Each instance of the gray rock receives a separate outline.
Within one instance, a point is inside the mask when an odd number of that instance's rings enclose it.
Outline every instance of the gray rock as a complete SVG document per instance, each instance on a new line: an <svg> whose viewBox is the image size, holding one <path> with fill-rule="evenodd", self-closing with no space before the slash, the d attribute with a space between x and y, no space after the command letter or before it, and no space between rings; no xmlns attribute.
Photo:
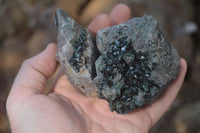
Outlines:
<svg viewBox="0 0 200 133"><path fill-rule="evenodd" d="M125 23L100 30L97 34L96 43L99 53L97 50L95 44L92 40L90 33L79 24L74 22L70 17L60 10L58 9L56 13L56 21L59 30L58 41L58 48L57 59L66 69L66 73L73 85L80 89L87 95L92 92L93 93L98 90L98 97L107 100L109 104L110 110L122 114L126 114L133 111L135 109L143 106L156 100L163 91L176 77L180 69L179 57L175 49L167 42L159 28L158 22L151 16L145 16L132 19ZM78 47L85 47L82 53L78 52ZM84 42L79 39L82 33L84 33ZM81 57L77 64L75 59L79 54ZM89 59L86 64L82 59L88 58Z"/></svg>
<svg viewBox="0 0 200 133"><path fill-rule="evenodd" d="M96 62L97 73L97 77L94 79L99 89L98 93L100 98L106 99L109 103L110 109L119 113L125 114L130 112L137 107L141 107L146 104L154 101L163 91L167 87L169 83L174 80L179 72L180 66L179 61L179 57L176 51L166 40L161 32L159 28L158 22L151 16L146 16L136 18L132 19L125 23L115 26L106 28L99 31L97 35L97 46L101 54L100 58Z"/></svg>
<svg viewBox="0 0 200 133"><path fill-rule="evenodd" d="M55 22L59 32L58 33L58 50L56 55L56 59L63 65L67 76L71 83L83 93L86 95L90 96L97 91L97 86L93 83L92 79L95 75L95 66L94 62L98 56L98 52L95 47L91 34L83 27L78 23L76 22L71 18L63 11L61 9L57 9L56 11L55 18Z"/></svg>

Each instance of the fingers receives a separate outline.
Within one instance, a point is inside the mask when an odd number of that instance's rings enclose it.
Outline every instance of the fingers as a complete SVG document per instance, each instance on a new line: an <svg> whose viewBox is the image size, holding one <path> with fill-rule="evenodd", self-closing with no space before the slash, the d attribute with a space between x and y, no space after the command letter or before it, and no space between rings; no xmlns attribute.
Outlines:
<svg viewBox="0 0 200 133"><path fill-rule="evenodd" d="M112 24L110 17L108 15L104 14L101 14L99 15L93 19L93 21L89 24L88 29L91 33L95 35L100 29L105 28L111 26L111 22Z"/></svg>
<svg viewBox="0 0 200 133"><path fill-rule="evenodd" d="M168 87L166 91L161 98L161 99L158 100L154 103L148 107L147 106L147 111L148 111L150 118L151 116L152 125L154 125L167 110L168 110L175 99L179 91L182 86L185 76L187 69L187 65L185 60L184 59L180 59L181 69L179 73L179 74L174 82Z"/></svg>
<svg viewBox="0 0 200 133"><path fill-rule="evenodd" d="M112 11L110 15L111 16L109 16L105 14L101 14L94 18L93 20L88 27L89 31L95 35L99 30L110 26L119 24L125 22L129 20L131 15L131 11L129 7L127 5L123 4L120 4L116 6L115 7Z"/></svg>
<svg viewBox="0 0 200 133"><path fill-rule="evenodd" d="M115 7L112 11L110 16L112 21L112 25L117 25L121 23L125 22L129 20L131 15L131 11L129 7L127 5L123 4L120 4L116 6Z"/></svg>

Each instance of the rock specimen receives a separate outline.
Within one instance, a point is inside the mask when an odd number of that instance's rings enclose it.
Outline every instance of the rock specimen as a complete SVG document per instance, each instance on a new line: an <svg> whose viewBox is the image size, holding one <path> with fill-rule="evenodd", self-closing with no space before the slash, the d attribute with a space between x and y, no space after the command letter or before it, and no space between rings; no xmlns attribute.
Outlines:
<svg viewBox="0 0 200 133"><path fill-rule="evenodd" d="M60 9L56 10L55 18L55 22L59 32L58 35L58 51L56 55L57 60L62 64L64 65L64 68L67 76L74 86L80 89L80 91L89 96L90 95L96 91L97 91L97 88L92 79L94 78L95 74L95 61L99 55L96 46L95 46L90 33L78 23L77 23L64 12Z"/></svg>
<svg viewBox="0 0 200 133"><path fill-rule="evenodd" d="M100 30L97 34L96 39L96 43L92 41L92 37L88 31L62 11L59 8L56 12L56 22L59 31L58 38L58 45L57 60L65 67L66 73L73 85L82 91L85 95L90 95L94 92L98 91L98 97L107 100L109 104L110 110L122 114L126 114L133 111L135 109L143 106L156 100L163 91L176 77L179 72L180 66L179 61L179 57L175 49L167 42L159 28L158 22L151 16L146 15L142 17L134 18L125 23Z"/></svg>

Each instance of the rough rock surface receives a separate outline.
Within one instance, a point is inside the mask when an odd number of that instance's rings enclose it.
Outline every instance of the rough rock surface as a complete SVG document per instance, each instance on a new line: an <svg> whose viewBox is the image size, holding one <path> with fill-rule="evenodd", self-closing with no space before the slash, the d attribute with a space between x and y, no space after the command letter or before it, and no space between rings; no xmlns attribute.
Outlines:
<svg viewBox="0 0 200 133"><path fill-rule="evenodd" d="M167 42L159 28L158 22L151 16L145 16L132 19L125 23L100 30L97 34L96 40L96 44L93 42L92 37L88 31L59 9L56 12L56 22L59 31L58 40L58 49L57 58L59 62L65 66L66 73L73 85L80 89L84 94L89 95L98 90L98 97L107 100L109 103L110 110L122 114L126 114L133 111L136 108L141 107L156 100L158 97L168 85L168 84L174 80L179 72L180 66L179 61L179 57L175 49ZM96 46L97 44L98 52Z"/></svg>
<svg viewBox="0 0 200 133"><path fill-rule="evenodd" d="M78 23L77 23L64 12L60 9L56 10L55 18L55 22L59 32L58 35L58 51L56 55L57 60L62 64L64 65L65 72L69 79L75 87L76 87L83 93L89 96L90 96L95 92L97 91L97 86L93 83L92 79L95 75L95 70L94 65L95 67L95 61L98 56L98 52L95 47L96 47L93 42L91 34L83 27Z"/></svg>

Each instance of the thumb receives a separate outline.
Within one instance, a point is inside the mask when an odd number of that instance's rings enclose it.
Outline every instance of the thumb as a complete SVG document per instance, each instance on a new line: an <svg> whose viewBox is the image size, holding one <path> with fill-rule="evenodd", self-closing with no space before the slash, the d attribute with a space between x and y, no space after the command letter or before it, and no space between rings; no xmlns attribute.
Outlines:
<svg viewBox="0 0 200 133"><path fill-rule="evenodd" d="M43 93L45 89L47 79L53 75L56 70L57 66L57 63L55 58L55 54L57 50L57 48L56 44L52 43L53 44L49 44L45 50L39 54L31 58L24 61L16 77L9 95L7 101L7 109L9 106L14 107L18 105L18 104L22 104L29 98L34 95L40 94L44 94Z"/></svg>

